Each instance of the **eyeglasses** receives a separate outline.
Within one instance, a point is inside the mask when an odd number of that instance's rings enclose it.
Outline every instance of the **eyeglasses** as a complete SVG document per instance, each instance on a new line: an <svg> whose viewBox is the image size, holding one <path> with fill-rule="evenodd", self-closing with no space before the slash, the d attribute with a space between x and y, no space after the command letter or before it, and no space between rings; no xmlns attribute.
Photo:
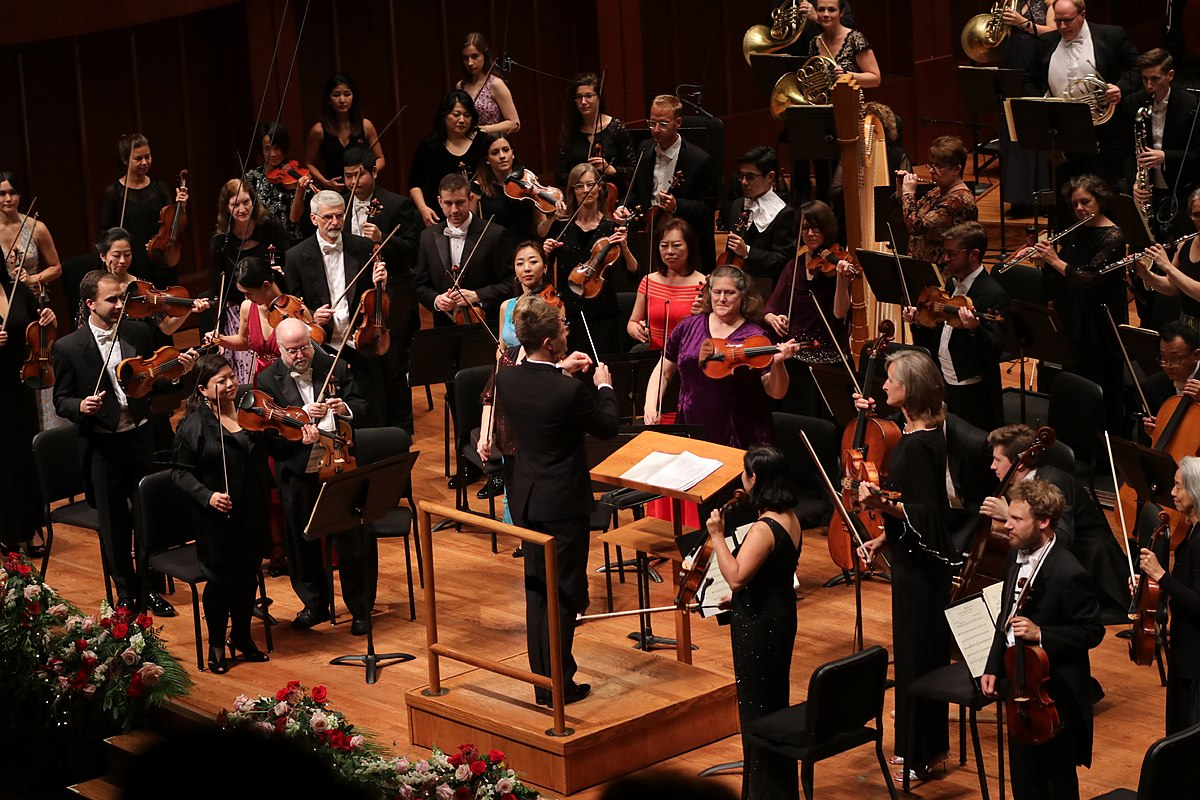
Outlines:
<svg viewBox="0 0 1200 800"><path fill-rule="evenodd" d="M950 169L948 165L932 163L928 163L924 166L931 172L937 171L945 169Z"/></svg>
<svg viewBox="0 0 1200 800"><path fill-rule="evenodd" d="M653 129L657 129L669 127L672 124L673 120L648 120L647 123L648 128Z"/></svg>
<svg viewBox="0 0 1200 800"><path fill-rule="evenodd" d="M286 353L289 355L295 356L312 350L312 346L310 342L298 347L281 348L282 352Z"/></svg>
<svg viewBox="0 0 1200 800"><path fill-rule="evenodd" d="M318 218L326 222L330 222L345 219L345 213L328 213L326 214L318 214Z"/></svg>
<svg viewBox="0 0 1200 800"><path fill-rule="evenodd" d="M589 191L593 189L597 186L597 181L588 181L574 184L573 187L576 190L585 190Z"/></svg>
<svg viewBox="0 0 1200 800"><path fill-rule="evenodd" d="M1061 27L1065 27L1069 26L1077 20L1082 15L1077 14L1070 17L1056 17L1055 22L1056 26Z"/></svg>
<svg viewBox="0 0 1200 800"><path fill-rule="evenodd" d="M598 95L595 93L580 93L575 95L575 100L580 101L590 101L595 99Z"/></svg>
<svg viewBox="0 0 1200 800"><path fill-rule="evenodd" d="M1189 355L1189 356L1165 359L1167 358L1160 358L1158 362L1161 367L1173 367L1185 364L1193 357Z"/></svg>
<svg viewBox="0 0 1200 800"><path fill-rule="evenodd" d="M740 182L747 182L755 180L763 176L761 173L753 173L749 172L743 173L740 172L736 174L736 179Z"/></svg>

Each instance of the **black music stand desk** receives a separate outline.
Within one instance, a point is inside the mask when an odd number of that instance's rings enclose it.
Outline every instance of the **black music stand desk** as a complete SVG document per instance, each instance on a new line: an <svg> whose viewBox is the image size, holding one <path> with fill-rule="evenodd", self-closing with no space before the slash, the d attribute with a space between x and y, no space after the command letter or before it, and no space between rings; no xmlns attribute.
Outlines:
<svg viewBox="0 0 1200 800"><path fill-rule="evenodd" d="M417 331L410 347L410 386L430 385L435 383L452 384L459 369L486 364L496 357L496 344L489 331L480 322L466 325L446 325ZM448 401L444 406L444 456L446 477L450 475L450 433L451 405Z"/></svg>
<svg viewBox="0 0 1200 800"><path fill-rule="evenodd" d="M1139 500L1152 503L1162 508L1173 509L1172 491L1178 465L1170 454L1145 445L1117 437L1111 437L1111 444L1113 461L1125 482L1134 489ZM1136 538L1136 530L1131 532Z"/></svg>
<svg viewBox="0 0 1200 800"><path fill-rule="evenodd" d="M1009 353L1018 352L1020 369L1020 410L1022 423L1026 422L1026 392L1025 359L1030 358L1066 367L1074 363L1075 359L1071 346L1063 334L1063 326L1055 311L1048 306L1019 300L1012 300L1009 309L1009 324L1006 328L1006 338L1005 351Z"/></svg>
<svg viewBox="0 0 1200 800"><path fill-rule="evenodd" d="M303 535L310 541L345 532L356 524L366 552L367 524L381 518L398 505L405 494L419 450L395 456L373 464L336 475L323 484ZM367 652L362 655L345 655L330 660L332 665L363 665L367 684L376 684L378 672L384 665L380 662L401 663L415 659L414 655L399 652L379 654L374 651L372 609L367 609ZM363 558L364 587L370 584L371 577L367 559Z"/></svg>
<svg viewBox="0 0 1200 800"><path fill-rule="evenodd" d="M930 262L908 256L863 249L857 249L855 254L877 302L894 304L902 306L914 305L922 289L930 286L945 287L939 268ZM896 264L899 259L899 270Z"/></svg>

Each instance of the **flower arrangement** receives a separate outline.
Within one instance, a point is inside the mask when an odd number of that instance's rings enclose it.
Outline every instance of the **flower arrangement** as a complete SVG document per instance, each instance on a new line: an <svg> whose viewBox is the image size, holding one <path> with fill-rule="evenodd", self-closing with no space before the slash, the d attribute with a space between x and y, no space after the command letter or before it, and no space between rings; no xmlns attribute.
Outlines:
<svg viewBox="0 0 1200 800"><path fill-rule="evenodd" d="M537 800L539 794L521 783L516 772L508 767L505 753L498 750L482 753L472 745L462 744L455 755L448 756L436 748L428 759L413 760L388 756L329 703L326 687L319 685L307 690L297 681L291 681L272 695L252 699L242 694L234 700L232 710L222 710L218 718L225 728L244 726L268 735L280 735L297 740L325 761L346 780L375 796L393 800Z"/></svg>

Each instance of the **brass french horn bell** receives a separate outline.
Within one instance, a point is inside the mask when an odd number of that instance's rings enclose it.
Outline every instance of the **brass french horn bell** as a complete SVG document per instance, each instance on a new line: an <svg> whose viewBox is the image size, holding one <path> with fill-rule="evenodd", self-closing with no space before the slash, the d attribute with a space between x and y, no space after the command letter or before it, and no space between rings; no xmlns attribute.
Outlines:
<svg viewBox="0 0 1200 800"><path fill-rule="evenodd" d="M781 4L771 12L771 25L755 25L746 30L743 37L742 48L744 58L747 64L751 64L750 55L772 53L794 44L799 38L804 24L799 15L799 0L784 0Z"/></svg>
<svg viewBox="0 0 1200 800"><path fill-rule="evenodd" d="M1011 27L1003 20L1003 11L1008 10L1015 10L1021 0L1004 0L994 4L990 12L973 16L965 25L960 36L960 42L965 54L975 62L987 64L999 63L1003 60Z"/></svg>
<svg viewBox="0 0 1200 800"><path fill-rule="evenodd" d="M769 102L770 113L776 121L785 121L787 108L809 104L803 93L799 77L796 73L790 72L781 76L776 83L772 91Z"/></svg>

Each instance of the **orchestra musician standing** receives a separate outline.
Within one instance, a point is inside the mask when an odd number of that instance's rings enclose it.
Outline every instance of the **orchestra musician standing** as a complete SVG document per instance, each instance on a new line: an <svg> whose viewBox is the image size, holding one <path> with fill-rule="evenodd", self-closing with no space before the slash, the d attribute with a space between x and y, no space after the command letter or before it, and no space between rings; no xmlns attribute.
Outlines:
<svg viewBox="0 0 1200 800"><path fill-rule="evenodd" d="M290 136L286 128L280 123L271 121L260 124L257 135L260 142L263 164L248 170L245 175L245 179L267 212L286 229L289 246L297 244L306 236L303 225L307 224L305 201L309 188L314 183L311 175L303 174L296 178L294 188L288 189L283 182L277 183L267 179L266 172L282 168L287 163L287 154L290 144Z"/></svg>
<svg viewBox="0 0 1200 800"><path fill-rule="evenodd" d="M80 456L88 500L98 511L102 552L116 590L118 604L134 607L148 578L144 569L139 573L131 555L135 540L132 510L139 480L149 472L154 450L154 440L149 422L150 408L149 397L129 398L117 378L117 365L125 358L152 355L151 328L139 321L122 317L124 294L117 276L95 269L85 275L79 290L89 314L85 322L75 331L57 340L53 353L56 376L54 399L57 413L77 426L80 439ZM144 592L149 610L160 616L174 616L174 608L152 589ZM178 355L185 372L191 370L196 356L189 350Z"/></svg>
<svg viewBox="0 0 1200 800"><path fill-rule="evenodd" d="M594 391L579 379L565 375L555 364L567 356L567 326L556 309L532 294L519 300L514 313L516 333L526 352L526 359L518 366L496 374L496 399L515 441L515 462L507 487L510 511L515 525L554 536L559 586L548 588L542 547L524 547L528 656L532 673L550 676L548 591L558 592L560 611L559 625L565 703L581 700L590 692L590 684L574 682L577 668L572 649L576 618L588 605L587 563L589 544L588 519L594 504L584 444L585 434L607 440L617 435L619 414L608 368L602 363L593 364ZM551 705L551 692L538 686L534 697L540 705ZM592 364L588 356L576 352L570 358Z"/></svg>
<svg viewBox="0 0 1200 800"><path fill-rule="evenodd" d="M1136 273L1145 285L1157 293L1167 295L1178 295L1180 299L1179 321L1200 333L1200 236L1178 247L1172 258L1160 244L1153 244L1145 251L1152 261L1156 271L1151 270L1145 259L1139 259L1135 264ZM1196 231L1200 231L1200 187L1191 192L1184 206Z"/></svg>
<svg viewBox="0 0 1200 800"><path fill-rule="evenodd" d="M324 190L344 191L343 179L344 155L346 148L355 145L368 146L376 155L378 171L382 171L385 165L384 156L374 124L363 115L361 108L356 102L357 90L353 80L347 75L335 72L324 86L321 119L310 128L306 142L305 165L317 187ZM316 165L320 157L320 168Z"/></svg>
<svg viewBox="0 0 1200 800"><path fill-rule="evenodd" d="M904 222L910 236L908 250L909 256L940 264L943 232L962 222L978 220L978 213L973 193L962 180L968 154L960 138L953 136L941 136L934 140L928 151L928 166L935 187L920 198L916 198L917 174L902 170L896 172Z"/></svg>
<svg viewBox="0 0 1200 800"><path fill-rule="evenodd" d="M1005 527L1011 546L1003 589L1002 621L1011 620L1011 625L999 624L981 681L982 693L993 698L1005 692L1005 682L1014 680L1005 670L1005 652L1019 636L1026 644L1041 646L1049 660L1049 677L1046 689L1062 721L1062 728L1051 740L1037 746L1015 740L1010 724L1008 742L1013 797L1017 800L1079 800L1077 765L1090 766L1092 757L1093 719L1089 651L1102 641L1105 631L1099 620L1099 607L1092 579L1067 548L1056 542L1055 525L1064 508L1064 499L1056 487L1037 479L1016 483L1009 492L1009 514ZM1024 590L1024 605L1013 611L1017 597Z"/></svg>
<svg viewBox="0 0 1200 800"><path fill-rule="evenodd" d="M471 96L461 89L455 89L445 94L435 114L431 133L418 144L409 174L409 194L417 208L426 227L432 226L441 220L438 200L440 182L448 173L458 173L465 176L473 174L485 157L484 137L478 135L477 112Z"/></svg>
<svg viewBox="0 0 1200 800"><path fill-rule="evenodd" d="M893 644L895 671L895 756L891 762L909 772L909 779L924 780L948 755L948 705L927 700L910 700L907 689L915 679L950 662L950 633L942 612L950 600L952 567L957 560L946 526L947 489L946 440L942 430L944 386L939 369L928 355L918 350L902 350L887 356L887 378L883 386L889 406L903 413L903 435L888 459L889 488L901 492L899 501L887 501L877 494L880 487L863 480L858 493L863 506L883 511L885 532L858 547L859 556L867 566L886 545L891 565ZM874 400L854 394L857 408L871 409Z"/></svg>
<svg viewBox="0 0 1200 800"><path fill-rule="evenodd" d="M650 349L661 350L667 338L682 319L700 310L707 278L700 272L699 245L694 231L686 221L676 218L663 223L655 234L658 240L652 269L641 278L626 330L629 336L638 342L648 344Z"/></svg>
<svg viewBox="0 0 1200 800"><path fill-rule="evenodd" d="M555 180L559 186L568 186L568 173L577 164L588 162L601 173L605 182L615 185L619 197L623 197L632 176L636 160L633 144L628 130L623 121L603 112L604 99L601 95L600 79L594 72L577 74L568 85L565 99L562 126L559 137L559 147L555 165Z"/></svg>
<svg viewBox="0 0 1200 800"><path fill-rule="evenodd" d="M732 202L727 220L731 225L737 224L744 214L749 215L749 226L743 233L731 232L727 240L727 250L744 261L744 269L752 275L776 280L795 251L796 212L774 190L778 168L778 159L775 149L760 145L744 153L737 160L737 180L742 188L742 196Z"/></svg>
<svg viewBox="0 0 1200 800"><path fill-rule="evenodd" d="M947 319L929 327L917 324L912 327L913 343L927 349L938 361L946 387L947 410L979 428L989 430L1004 423L999 359L1005 345L1005 327L1003 321L988 321L977 316L977 312L991 312L1003 317L1007 314L1009 299L1002 287L983 267L982 260L988 245L987 231L982 224L970 220L944 230L940 266L951 297L968 297L974 308L964 305L957 310L957 326L952 326ZM905 321L911 324L918 318L918 308L906 307L902 312Z"/></svg>
<svg viewBox="0 0 1200 800"><path fill-rule="evenodd" d="M53 238L44 222L30 218L20 212L21 194L18 182L13 172L0 169L0 252L8 254L9 260L7 267L10 272L20 266L25 272L19 279L36 292L40 293L45 284L58 280L62 274L62 267Z"/></svg>
<svg viewBox="0 0 1200 800"><path fill-rule="evenodd" d="M471 32L462 40L461 59L464 77L455 84L455 89L465 91L472 99L478 115L477 125L483 134L507 135L514 134L520 129L520 120L510 89L506 83L496 72L494 62L487 39L480 32Z"/></svg>
<svg viewBox="0 0 1200 800"><path fill-rule="evenodd" d="M313 346L306 323L294 318L283 320L275 331L281 358L259 373L256 386L282 407L302 407L320 431L334 432L339 418L350 422L353 427L364 427L368 403L358 391L356 380L341 360L335 366L332 356ZM304 532L318 496L320 483L313 457L314 441L311 430L302 442L277 441L270 444L284 512L288 570L292 588L304 606L291 623L295 629L308 629L330 619L331 591L323 566L321 543L305 539ZM340 577L344 600L352 616L351 634L366 635L375 597L377 568L377 542L373 536L362 537L356 531L331 537L338 552ZM320 396L332 369L333 375L328 392Z"/></svg>
<svg viewBox="0 0 1200 800"><path fill-rule="evenodd" d="M632 179L632 203L647 210L656 205L668 214L682 218L692 226L700 243L700 262L705 270L711 270L715 263L714 218L719 192L718 166L706 151L683 139L678 133L683 121L682 102L675 95L657 95L651 103L647 122L652 137L640 146L635 162L640 158L640 165ZM614 214L618 222L627 221L633 212L621 205ZM673 190L667 191L677 172L682 172L682 183Z"/></svg>
<svg viewBox="0 0 1200 800"><path fill-rule="evenodd" d="M1158 583L1169 602L1169 648L1165 648L1168 660L1166 696L1166 736L1178 733L1200 723L1200 551L1195 541L1198 522L1197 500L1200 496L1200 458L1189 456L1182 459L1176 473L1172 492L1175 508L1186 516L1190 528L1184 539L1174 550L1174 565L1168 573L1152 549L1142 548L1139 555L1140 572Z"/></svg>

